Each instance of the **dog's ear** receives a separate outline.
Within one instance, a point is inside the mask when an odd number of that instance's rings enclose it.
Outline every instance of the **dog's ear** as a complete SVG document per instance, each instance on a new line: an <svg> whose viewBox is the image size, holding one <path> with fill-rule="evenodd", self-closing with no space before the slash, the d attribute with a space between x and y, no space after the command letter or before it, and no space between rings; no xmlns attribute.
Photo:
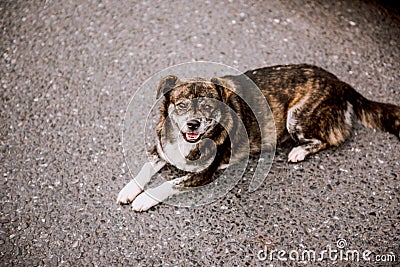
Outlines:
<svg viewBox="0 0 400 267"><path fill-rule="evenodd" d="M229 99L233 92L235 92L235 85L230 79L216 77L211 79L211 82L215 84L219 94L221 98L224 103L227 103Z"/></svg>
<svg viewBox="0 0 400 267"><path fill-rule="evenodd" d="M179 78L173 75L171 75L164 77L159 83L156 97L158 100L162 95L167 96L172 88L174 88L177 83L178 79Z"/></svg>

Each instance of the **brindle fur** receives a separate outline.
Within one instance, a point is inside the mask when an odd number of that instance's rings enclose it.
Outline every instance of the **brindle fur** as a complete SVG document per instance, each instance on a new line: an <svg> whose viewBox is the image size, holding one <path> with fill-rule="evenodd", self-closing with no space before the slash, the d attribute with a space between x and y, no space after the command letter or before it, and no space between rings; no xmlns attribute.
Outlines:
<svg viewBox="0 0 400 267"><path fill-rule="evenodd" d="M398 106L370 101L357 92L349 85L330 73L318 67L307 65L288 65L283 66L268 67L246 72L245 74L256 83L268 101L273 113L276 125L278 139L282 139L287 131L296 142L302 143L307 139L317 139L322 141L327 147L341 145L351 133L352 121L345 117L347 111L354 114L367 127L390 132L399 138L400 124L400 110ZM304 99L307 101L295 114L297 122L292 129L286 129L288 110Z"/></svg>
<svg viewBox="0 0 400 267"><path fill-rule="evenodd" d="M211 138L216 145L216 155L205 169L197 171L196 165L190 162L198 159L200 154L206 159L212 154L208 142L198 142L189 147L183 163L183 169L192 168L186 176L173 180L173 187L179 188L200 186L212 182L215 171L223 165L237 161L246 156L246 140L249 140L251 154L260 153L261 143L270 143L275 147L275 139L279 144L290 137L296 144L288 156L288 162L302 161L309 155L330 147L342 144L352 132L353 118L355 117L368 127L389 132L400 138L400 106L369 101L347 84L325 70L315 66L303 65L282 65L251 70L239 76L226 76L209 81L201 78L183 79L173 76L167 76L159 84L157 97L164 96L160 119L157 128L159 143L152 153L158 164L155 172L168 161L164 153L177 153L176 144L179 140L176 122L197 117L212 116L201 110L196 98L205 97L220 101L225 105L214 105L213 110L222 116L215 116L217 122L212 128L207 130L201 138ZM252 90L247 89L246 79L252 80L258 87L269 104L273 118L266 118L270 122L275 121L276 139L271 137L270 127L259 127L255 116L250 108L260 102ZM141 190L136 187L127 185L121 192L118 198L118 203L126 203L136 198L132 206L134 210L143 211L157 203L141 194L137 197ZM192 104L187 112L177 111L177 104L182 101ZM243 122L248 138L239 129L240 124L239 119ZM171 193L165 194L164 198L177 192L170 189ZM245 95L248 101L244 101L239 95ZM133 188L135 192L132 196L129 192ZM149 180L151 175L142 179ZM148 166L143 169L148 170Z"/></svg>
<svg viewBox="0 0 400 267"><path fill-rule="evenodd" d="M277 139L279 144L289 136L298 144L291 153L301 153L297 157L293 155L290 161L295 162L304 160L309 155L332 146L337 146L344 142L351 134L354 114L365 125L372 128L390 132L400 138L400 107L390 104L386 104L369 101L358 93L348 84L340 80L334 75L319 67L305 64L301 65L285 65L262 68L248 71L244 74L248 77L259 87L269 104L275 121ZM239 118L243 119L249 138L252 153L260 152L260 131L253 113L242 99L236 93L240 90L247 90L243 86L243 78L239 76L228 76L212 79L212 83L200 78L182 81L173 76L168 76L159 85L159 95L163 92L165 97L157 130L159 138L162 126L167 127L170 122L165 123L168 116L168 107L182 98L193 99L197 97L205 97L215 98L225 103L237 113ZM221 164L228 163L231 153L231 141L234 149L240 150L243 136L236 136L233 141L229 140L228 135L233 136L238 122L227 111L223 110L223 118L230 127L225 129L219 125L207 136L215 141L218 147L217 156L210 166L202 172L189 174L188 178L183 182L183 186L197 186L209 183L212 179L213 174ZM188 155L188 159L198 154L198 148ZM290 111L292 123L288 123L288 115Z"/></svg>

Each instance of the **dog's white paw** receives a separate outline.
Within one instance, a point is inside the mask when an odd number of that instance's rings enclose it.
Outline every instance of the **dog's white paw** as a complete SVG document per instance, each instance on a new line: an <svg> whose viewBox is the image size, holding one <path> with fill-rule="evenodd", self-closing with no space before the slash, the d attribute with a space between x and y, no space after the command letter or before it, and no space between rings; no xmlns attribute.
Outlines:
<svg viewBox="0 0 400 267"><path fill-rule="evenodd" d="M129 203L137 197L142 191L142 189L138 186L134 180L132 180L121 190L118 196L117 201L118 204L125 204Z"/></svg>
<svg viewBox="0 0 400 267"><path fill-rule="evenodd" d="M133 211L142 212L142 211L146 211L152 207L158 204L159 202L160 201L156 200L144 192L143 192L135 198L131 205Z"/></svg>
<svg viewBox="0 0 400 267"><path fill-rule="evenodd" d="M304 160L308 153L307 152L303 147L299 146L298 147L294 147L291 151L288 156L288 162L292 162L294 163L299 162Z"/></svg>

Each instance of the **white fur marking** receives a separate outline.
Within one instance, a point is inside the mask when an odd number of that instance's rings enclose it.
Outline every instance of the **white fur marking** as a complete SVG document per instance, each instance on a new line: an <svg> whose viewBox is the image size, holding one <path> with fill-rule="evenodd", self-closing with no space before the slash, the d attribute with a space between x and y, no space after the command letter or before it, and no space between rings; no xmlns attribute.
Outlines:
<svg viewBox="0 0 400 267"><path fill-rule="evenodd" d="M187 165L187 161L186 156L189 155L190 151L194 149L196 145L192 143L186 142L180 133L178 138L177 138L176 142L172 143L169 142L164 145L163 149L164 155L169 163L179 168L182 166Z"/></svg>
<svg viewBox="0 0 400 267"><path fill-rule="evenodd" d="M137 184L135 181L136 180L131 180L128 184L124 186L124 187L120 192L117 199L117 203L120 204L125 204L130 202L138 195L142 192L142 190Z"/></svg>
<svg viewBox="0 0 400 267"><path fill-rule="evenodd" d="M203 162L204 158L192 161L185 158L190 152L196 148L197 143L190 143L185 140L180 133L179 136L174 142L168 142L162 147L158 144L158 151L160 152L160 156L172 165L173 165L182 170L192 172L199 172L207 168L211 164L214 159L215 155L210 155L210 157ZM201 164L198 163L201 162Z"/></svg>
<svg viewBox="0 0 400 267"><path fill-rule="evenodd" d="M347 103L347 109L344 115L345 116L345 120L346 124L348 124L350 127L352 124L353 108L353 107L348 101Z"/></svg>
<svg viewBox="0 0 400 267"><path fill-rule="evenodd" d="M154 188L149 189L137 196L135 200L131 203L132 210L140 212L145 211L163 201L169 197L180 192L174 186L188 177L184 176L173 180L165 182L159 186Z"/></svg>
<svg viewBox="0 0 400 267"><path fill-rule="evenodd" d="M218 168L219 170L223 169L227 169L225 168L229 167L230 164L221 164Z"/></svg>
<svg viewBox="0 0 400 267"><path fill-rule="evenodd" d="M300 110L306 102L308 100L309 96L304 96L299 102L288 110L287 118L286 127L289 132L290 133L295 131L295 128L293 128L297 125L297 121L295 118L295 113Z"/></svg>
<svg viewBox="0 0 400 267"><path fill-rule="evenodd" d="M157 200L153 198L146 193L141 193L141 194L137 196L135 200L132 202L131 206L133 211L137 211L139 212L146 211L150 208L158 204L160 201Z"/></svg>
<svg viewBox="0 0 400 267"><path fill-rule="evenodd" d="M121 204L125 204L131 202L139 194L143 191L142 188L148 183L152 176L156 173L165 165L164 161L160 160L154 163L145 163L136 177L127 184L120 192L117 198L117 203Z"/></svg>
<svg viewBox="0 0 400 267"><path fill-rule="evenodd" d="M302 146L297 146L299 147L294 147L291 151L288 156L288 161L291 162L295 163L301 161L303 161L308 153Z"/></svg>

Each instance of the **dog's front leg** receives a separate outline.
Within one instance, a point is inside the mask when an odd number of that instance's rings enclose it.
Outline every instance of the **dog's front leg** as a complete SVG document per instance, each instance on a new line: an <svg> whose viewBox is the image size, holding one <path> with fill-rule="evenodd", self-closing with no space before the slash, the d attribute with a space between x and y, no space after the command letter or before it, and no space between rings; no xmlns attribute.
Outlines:
<svg viewBox="0 0 400 267"><path fill-rule="evenodd" d="M166 162L160 159L159 159L152 163L149 162L144 164L137 176L126 185L120 192L117 199L117 204L125 204L129 203L135 199L143 190L144 185L148 183L153 175L157 173L159 170L165 166Z"/></svg>
<svg viewBox="0 0 400 267"><path fill-rule="evenodd" d="M154 188L148 189L135 198L135 199L132 203L132 210L140 212L145 211L163 201L171 196L179 193L183 190L204 185L207 184L213 180L213 175L215 171L219 165L220 161L214 161L207 169L199 173L191 173L176 179L169 181L165 182L159 186Z"/></svg>
<svg viewBox="0 0 400 267"><path fill-rule="evenodd" d="M145 211L163 201L169 197L176 194L180 192L179 188L183 188L182 183L188 179L189 179L189 175L188 175L169 181L165 182L159 186L154 188L148 189L139 195L135 198L131 205L133 211L137 211L140 212Z"/></svg>
<svg viewBox="0 0 400 267"><path fill-rule="evenodd" d="M132 210L140 212L145 211L163 201L171 196L179 193L183 190L204 185L209 183L213 181L215 172L221 164L221 161L223 157L222 153L226 153L225 151L217 150L217 153L215 157L213 162L204 170L200 172L196 173L188 173L187 175L165 182L159 186L154 188L148 189L144 192L137 196L132 203Z"/></svg>

